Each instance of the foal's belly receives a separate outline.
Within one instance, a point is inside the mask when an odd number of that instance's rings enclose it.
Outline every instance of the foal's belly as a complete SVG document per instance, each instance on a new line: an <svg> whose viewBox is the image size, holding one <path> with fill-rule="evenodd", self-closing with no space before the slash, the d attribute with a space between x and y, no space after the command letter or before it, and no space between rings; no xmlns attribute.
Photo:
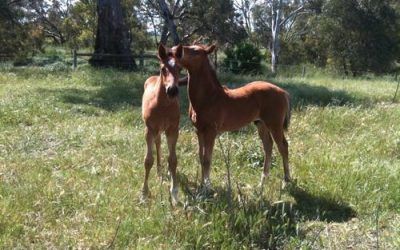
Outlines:
<svg viewBox="0 0 400 250"><path fill-rule="evenodd" d="M243 111L239 109L239 110L228 108L224 109L215 107L209 110L197 113L192 109L190 111L190 117L192 121L196 128L200 130L205 129L212 129L218 132L233 131L238 130L259 118L259 113L258 109L246 110Z"/></svg>
<svg viewBox="0 0 400 250"><path fill-rule="evenodd" d="M252 122L258 119L258 112L252 111L251 112L245 113L237 113L225 116L221 123L220 129L218 130L223 131L233 131L238 130Z"/></svg>

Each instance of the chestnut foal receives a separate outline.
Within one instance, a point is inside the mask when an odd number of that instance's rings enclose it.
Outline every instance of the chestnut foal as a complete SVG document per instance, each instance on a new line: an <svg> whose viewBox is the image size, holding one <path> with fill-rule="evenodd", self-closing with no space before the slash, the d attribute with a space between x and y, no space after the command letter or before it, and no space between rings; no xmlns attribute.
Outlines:
<svg viewBox="0 0 400 250"><path fill-rule="evenodd" d="M219 83L216 73L207 56L214 51L216 45L208 46L201 45L183 46L179 45L172 48L174 56L179 64L188 70L188 92L190 103L189 115L197 131L199 146L199 153L202 170L202 185L207 189L210 185L210 168L214 143L218 133L236 130L252 122L256 123L259 135L262 141L265 156L263 172L261 178L261 188L269 172L273 143L273 138L283 159L284 175L285 181L290 181L290 174L288 162L288 144L283 131L288 128L290 116L289 94L282 89L270 83L262 81L251 82L242 87L234 89L229 89Z"/></svg>
<svg viewBox="0 0 400 250"><path fill-rule="evenodd" d="M178 201L178 188L176 172L177 164L176 147L179 131L179 126L180 112L178 95L179 75L179 66L175 63L175 59L171 55L171 53L161 43L158 50L158 57L160 61L160 76L152 76L147 79L144 85L144 92L142 102L142 117L146 126L145 135L147 146L147 152L145 158L145 177L142 190L142 199L146 199L149 195L148 180L149 174L154 161L153 154L153 146L155 143L157 156L157 172L159 177L161 177L161 150L160 146L161 140L161 133L165 132L169 151L168 164L169 171L171 178L171 184L170 188L172 205L175 205Z"/></svg>

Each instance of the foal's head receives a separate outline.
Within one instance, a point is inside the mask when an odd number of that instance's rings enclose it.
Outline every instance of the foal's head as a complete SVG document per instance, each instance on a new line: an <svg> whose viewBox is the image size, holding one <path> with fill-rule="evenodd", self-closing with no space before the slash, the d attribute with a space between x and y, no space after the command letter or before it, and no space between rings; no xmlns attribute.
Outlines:
<svg viewBox="0 0 400 250"><path fill-rule="evenodd" d="M178 85L179 81L179 74L180 68L172 54L172 52L167 48L160 44L158 50L158 57L160 61L160 74L161 82L165 87L167 95L172 98L177 96L179 91Z"/></svg>
<svg viewBox="0 0 400 250"><path fill-rule="evenodd" d="M177 59L177 63L186 68L190 70L194 70L203 64L206 59L208 62L208 54L212 53L215 50L216 46L214 45L207 46L205 45L197 45L185 46L179 45L172 48L173 55Z"/></svg>

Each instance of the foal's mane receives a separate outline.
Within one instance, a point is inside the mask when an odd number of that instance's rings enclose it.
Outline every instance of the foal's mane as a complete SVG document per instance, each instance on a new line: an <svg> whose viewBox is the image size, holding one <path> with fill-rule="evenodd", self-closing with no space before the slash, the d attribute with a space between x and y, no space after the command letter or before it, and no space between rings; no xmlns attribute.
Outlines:
<svg viewBox="0 0 400 250"><path fill-rule="evenodd" d="M213 79L214 79L216 80L212 83L218 87L222 87L222 86L217 76L216 69L215 71L215 66L212 62L210 58L209 59L207 55L207 57L209 65L210 72Z"/></svg>
<svg viewBox="0 0 400 250"><path fill-rule="evenodd" d="M214 64L207 54L206 56L208 63L209 72L210 72L213 79L215 79L215 81L213 81L213 84L219 88L221 88L223 87L220 82L217 76L216 69ZM195 46L198 46L202 48L204 50L207 48L205 47L207 46L198 44Z"/></svg>

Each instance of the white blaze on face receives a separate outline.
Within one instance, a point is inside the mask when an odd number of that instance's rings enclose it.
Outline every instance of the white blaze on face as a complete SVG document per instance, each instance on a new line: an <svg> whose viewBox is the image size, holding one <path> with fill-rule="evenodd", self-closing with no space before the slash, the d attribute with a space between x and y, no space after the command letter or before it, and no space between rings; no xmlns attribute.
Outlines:
<svg viewBox="0 0 400 250"><path fill-rule="evenodd" d="M169 66L174 67L175 67L175 59L173 58L169 59L168 62Z"/></svg>

